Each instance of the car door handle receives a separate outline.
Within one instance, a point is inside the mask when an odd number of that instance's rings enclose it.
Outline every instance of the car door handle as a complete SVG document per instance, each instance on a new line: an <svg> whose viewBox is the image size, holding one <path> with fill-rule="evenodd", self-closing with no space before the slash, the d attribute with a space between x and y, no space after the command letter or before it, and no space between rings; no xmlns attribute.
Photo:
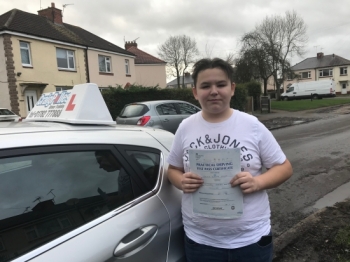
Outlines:
<svg viewBox="0 0 350 262"><path fill-rule="evenodd" d="M154 225L149 225L151 226L147 226L140 228L139 228L133 231L123 238L117 246L114 252L114 255L119 257L124 255L132 251L136 252L140 250L150 242L156 234L158 230L158 227Z"/></svg>
<svg viewBox="0 0 350 262"><path fill-rule="evenodd" d="M163 122L169 122L169 120L168 119L164 119Z"/></svg>
<svg viewBox="0 0 350 262"><path fill-rule="evenodd" d="M296 92L293 92L293 94L296 94Z"/></svg>

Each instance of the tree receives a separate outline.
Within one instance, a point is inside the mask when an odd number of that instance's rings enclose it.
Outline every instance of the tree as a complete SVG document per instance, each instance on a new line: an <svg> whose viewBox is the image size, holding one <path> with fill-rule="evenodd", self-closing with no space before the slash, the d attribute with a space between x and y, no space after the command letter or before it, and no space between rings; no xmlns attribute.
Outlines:
<svg viewBox="0 0 350 262"><path fill-rule="evenodd" d="M296 54L300 56L304 54L305 46L307 42L306 30L307 28L302 18L294 11L291 12L287 11L284 16L277 15L265 18L260 25L257 25L253 31L245 34L241 39L242 47L241 54L249 52L251 56L255 54L258 57L253 57L252 62L265 61L266 65L256 64L254 65L259 68L261 75L260 76L264 81L264 95L266 95L267 81L266 77L270 73L277 87L276 97L279 101L280 95L280 88L279 88L287 76L291 66L288 56L292 53ZM255 52L259 48L261 53Z"/></svg>
<svg viewBox="0 0 350 262"><path fill-rule="evenodd" d="M241 40L242 44L242 47L240 56L239 61L245 61L246 67L250 68L250 72L245 72L245 74L253 78L249 80L259 78L263 79L264 85L264 95L267 95L267 82L268 78L272 76L274 72L273 63L273 59L270 54L267 44L261 39L261 35L258 32L254 31L244 35Z"/></svg>
<svg viewBox="0 0 350 262"><path fill-rule="evenodd" d="M294 11L291 12L287 11L284 17L279 16L267 17L257 29L260 31L263 38L267 43L270 54L273 58L273 62L274 74L273 72L274 81L277 87L276 98L280 100L280 86L286 78L291 66L288 56L291 52L301 57L305 52L305 47L308 40L306 33L307 27L302 18Z"/></svg>
<svg viewBox="0 0 350 262"><path fill-rule="evenodd" d="M181 45L183 58L182 80L182 85L184 89L185 87L184 79L185 77L185 73L189 65L195 61L195 57L199 54L199 50L198 52L196 41L185 35L181 35L180 38Z"/></svg>
<svg viewBox="0 0 350 262"><path fill-rule="evenodd" d="M168 73L173 73L175 70L175 77L177 78L178 88L180 88L180 74L182 74L182 84L185 88L184 81L185 72L190 64L194 62L196 57L199 53L197 47L196 41L185 35L180 35L178 36L170 36L163 44L158 47L158 54L163 60L167 62L168 68Z"/></svg>

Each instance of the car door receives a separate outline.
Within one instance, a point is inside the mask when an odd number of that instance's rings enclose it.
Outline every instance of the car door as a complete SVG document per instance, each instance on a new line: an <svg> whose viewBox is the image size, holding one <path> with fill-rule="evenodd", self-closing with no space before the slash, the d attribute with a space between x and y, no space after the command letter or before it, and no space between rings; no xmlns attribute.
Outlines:
<svg viewBox="0 0 350 262"><path fill-rule="evenodd" d="M177 112L175 105L172 103L163 103L156 106L156 109L158 113L163 129L164 129L173 133L175 133L179 125L183 119L181 115Z"/></svg>
<svg viewBox="0 0 350 262"><path fill-rule="evenodd" d="M55 146L4 150L0 150L0 177L2 182L0 186L0 239L6 251L1 253L3 261L95 261L149 261L166 261L167 257L169 237L169 216L163 204L151 189L151 183L157 183L161 152L154 149L147 154L152 161L139 154L134 157L128 155L128 151L137 152L136 148L124 146L122 151L118 150L118 146L106 145L74 145L70 146ZM140 163L149 168L150 179L145 175L139 176L136 171L140 167L131 167L136 164L129 159L143 158Z"/></svg>

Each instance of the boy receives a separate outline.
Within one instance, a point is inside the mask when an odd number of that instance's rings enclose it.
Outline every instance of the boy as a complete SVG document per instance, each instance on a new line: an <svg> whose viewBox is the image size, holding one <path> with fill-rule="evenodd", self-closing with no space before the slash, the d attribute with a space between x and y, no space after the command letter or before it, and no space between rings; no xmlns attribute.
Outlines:
<svg viewBox="0 0 350 262"><path fill-rule="evenodd" d="M219 261L259 262L272 261L273 253L269 203L266 189L276 187L288 179L292 174L292 167L275 139L269 130L254 117L239 111L230 108L230 102L235 90L235 84L233 80L233 68L226 61L216 58L214 59L202 59L195 64L193 75L194 82L193 95L200 103L202 111L195 114L184 120L178 128L168 160L169 165L168 176L172 184L184 192L182 200L182 212L185 231L185 250L188 261L212 262ZM188 149L202 149L215 150L215 148L232 148L239 147L241 154L241 172L235 175L230 182L232 187L239 186L243 193L243 215L236 219L214 219L196 215L193 211L192 195L203 183L203 179L198 175L190 172L188 157ZM263 165L269 170L261 174Z"/></svg>

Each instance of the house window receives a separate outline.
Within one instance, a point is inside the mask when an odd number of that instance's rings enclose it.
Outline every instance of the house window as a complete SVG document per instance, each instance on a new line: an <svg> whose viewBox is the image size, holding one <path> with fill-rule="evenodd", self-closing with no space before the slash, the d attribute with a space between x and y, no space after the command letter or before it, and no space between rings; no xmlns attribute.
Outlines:
<svg viewBox="0 0 350 262"><path fill-rule="evenodd" d="M341 67L340 70L340 75L347 75L347 67Z"/></svg>
<svg viewBox="0 0 350 262"><path fill-rule="evenodd" d="M20 41L20 45L21 59L22 65L27 66L32 66L31 62L30 53L30 47L29 43Z"/></svg>
<svg viewBox="0 0 350 262"><path fill-rule="evenodd" d="M306 71L308 72L301 72L301 79L304 79L311 78L311 71Z"/></svg>
<svg viewBox="0 0 350 262"><path fill-rule="evenodd" d="M62 49L60 48L56 48L56 50L57 64L59 69L75 70L75 64L74 51L70 50Z"/></svg>
<svg viewBox="0 0 350 262"><path fill-rule="evenodd" d="M69 90L73 88L72 86L56 86L56 91L58 91Z"/></svg>
<svg viewBox="0 0 350 262"><path fill-rule="evenodd" d="M99 66L99 71L102 72L107 73L111 73L111 58L106 56L102 56L100 55L98 56Z"/></svg>
<svg viewBox="0 0 350 262"><path fill-rule="evenodd" d="M323 69L319 70L319 77L324 77L333 76L333 69Z"/></svg>
<svg viewBox="0 0 350 262"><path fill-rule="evenodd" d="M31 227L25 229L28 240L34 240L41 237L44 237L53 233L55 233L71 226L71 223L67 216L62 216L64 217L50 219L45 221L41 223L37 223L37 224Z"/></svg>
<svg viewBox="0 0 350 262"><path fill-rule="evenodd" d="M127 59L125 59L125 65L126 75L130 75L129 60Z"/></svg>

